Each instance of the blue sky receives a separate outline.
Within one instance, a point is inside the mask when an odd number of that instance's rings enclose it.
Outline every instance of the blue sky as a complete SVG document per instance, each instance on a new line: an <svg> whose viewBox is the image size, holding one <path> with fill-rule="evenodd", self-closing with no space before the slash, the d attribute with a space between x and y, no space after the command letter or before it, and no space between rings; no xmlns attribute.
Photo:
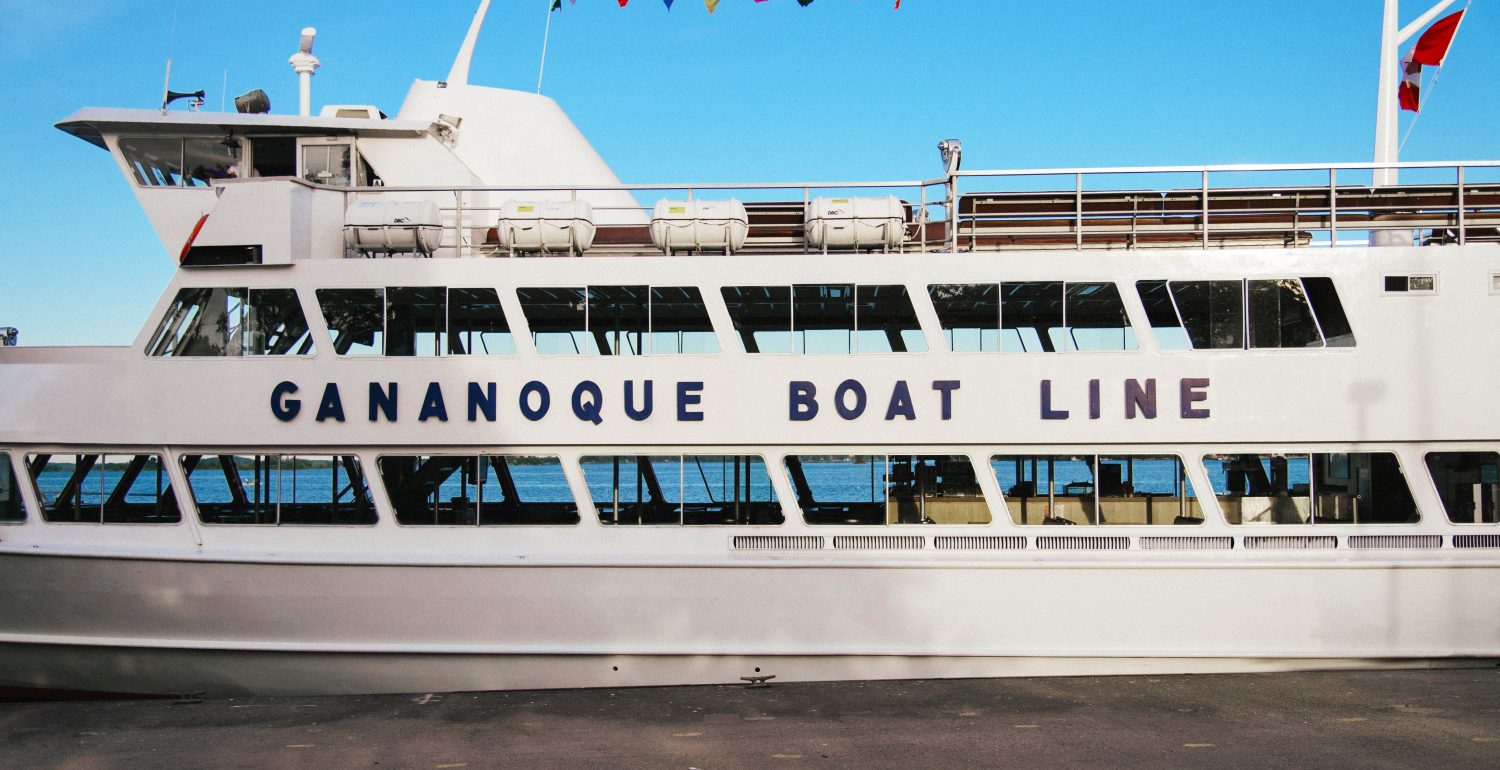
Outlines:
<svg viewBox="0 0 1500 770"><path fill-rule="evenodd" d="M791 0L725 0L711 17L698 0L678 0L669 13L659 0L579 0L554 14L544 93L557 99L626 183L913 179L939 174L935 142L950 135L965 141L965 168L1367 161L1371 155L1381 1L993 0L907 0L894 12L891 0L820 0L804 9ZM319 28L313 103L373 103L394 114L413 78L445 78L476 1L325 0L236 2L213 0L0 0L4 109L0 111L0 199L11 236L0 240L0 324L20 327L22 344L124 344L131 340L171 275L171 263L106 154L51 127L82 106L151 108L159 102L166 57L172 55L174 89L209 91L207 109L255 87L267 90L275 112L296 111L296 79L287 63L302 25ZM1499 159L1495 129L1500 108L1500 14L1491 0L1477 0L1403 160ZM495 0L474 61L471 83L533 90L548 0ZM1404 22L1428 5L1406 0Z"/></svg>

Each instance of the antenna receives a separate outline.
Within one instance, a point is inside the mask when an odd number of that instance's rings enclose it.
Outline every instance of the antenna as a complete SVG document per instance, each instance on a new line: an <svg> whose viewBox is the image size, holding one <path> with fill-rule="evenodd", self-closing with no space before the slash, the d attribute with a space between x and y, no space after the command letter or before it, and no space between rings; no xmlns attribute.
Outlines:
<svg viewBox="0 0 1500 770"><path fill-rule="evenodd" d="M463 86L468 84L468 78L473 52L476 45L478 36L490 6L490 0L481 0L473 19L446 81L451 86Z"/></svg>
<svg viewBox="0 0 1500 770"><path fill-rule="evenodd" d="M299 115L304 116L309 116L311 107L310 96L310 79L320 65L318 58L312 54L316 29L312 27L306 27L301 30L301 35L298 53L291 56L288 61L299 76L300 84L300 92Z"/></svg>

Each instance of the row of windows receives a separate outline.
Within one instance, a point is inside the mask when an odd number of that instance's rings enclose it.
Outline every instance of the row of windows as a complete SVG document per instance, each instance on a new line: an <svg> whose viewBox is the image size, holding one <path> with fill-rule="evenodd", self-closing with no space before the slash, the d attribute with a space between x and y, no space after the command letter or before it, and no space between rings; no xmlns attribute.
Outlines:
<svg viewBox="0 0 1500 770"><path fill-rule="evenodd" d="M1420 514L1395 454L1377 453L1255 453L1207 455L1202 462L1214 494L1229 524L1394 524L1418 522ZM1019 525L1195 525L1206 519L1182 459L1174 455L996 455L989 460L1011 521ZM787 456L783 465L806 524L989 524L992 516L968 456L867 455ZM399 525L566 525L580 522L580 513L558 456L464 455L381 456L376 465ZM765 460L759 456L584 456L580 462L592 504L605 525L777 525L785 521ZM274 525L370 525L378 516L364 468L356 456L235 455L184 455L180 461L201 521L207 524ZM176 523L182 515L160 455L66 455L34 454L24 459L47 522ZM1500 454L1493 452L1439 452L1426 454L1426 464L1450 522L1496 524L1500 485ZM26 519L14 471L6 454L0 456L0 521L16 523Z"/></svg>
<svg viewBox="0 0 1500 770"><path fill-rule="evenodd" d="M1330 278L1307 277L1271 280L1141 281L1135 287L1162 349L1310 348L1353 345L1355 339ZM927 290L950 351L1057 352L1137 349L1137 339L1117 285L1107 282L1036 281L988 284L934 284ZM722 300L746 353L836 354L926 352L927 347L911 297L904 285L820 284L722 287ZM541 354L630 356L719 352L719 342L699 288L640 286L524 287L515 290L536 348ZM386 287L358 289L319 289L314 293L338 355L430 356L514 354L517 348L498 293L494 288ZM313 352L313 340L294 289L194 288L180 290L146 348L152 356L226 356L305 355Z"/></svg>

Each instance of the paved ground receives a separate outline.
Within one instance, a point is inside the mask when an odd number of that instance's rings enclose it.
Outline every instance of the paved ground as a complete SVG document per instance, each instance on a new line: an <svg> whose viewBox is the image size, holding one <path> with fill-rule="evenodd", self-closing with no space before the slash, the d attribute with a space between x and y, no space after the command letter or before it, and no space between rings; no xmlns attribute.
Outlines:
<svg viewBox="0 0 1500 770"><path fill-rule="evenodd" d="M1500 669L1461 670L1168 677L1116 677L772 685L769 689L714 687L285 699L237 699L178 705L170 701L0 704L0 768L680 768L897 768L998 767L1031 770L1083 767L1166 768L1500 768Z"/></svg>

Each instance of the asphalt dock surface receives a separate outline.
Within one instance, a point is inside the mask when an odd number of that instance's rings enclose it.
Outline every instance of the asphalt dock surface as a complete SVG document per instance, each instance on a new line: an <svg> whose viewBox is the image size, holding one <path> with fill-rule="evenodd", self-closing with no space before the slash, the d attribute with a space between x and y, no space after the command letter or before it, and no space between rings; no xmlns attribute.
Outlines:
<svg viewBox="0 0 1500 770"><path fill-rule="evenodd" d="M0 768L465 768L699 768L1055 768L1500 768L1500 668L1449 670L782 684L759 690L737 686L340 697L44 703L0 703Z"/></svg>

